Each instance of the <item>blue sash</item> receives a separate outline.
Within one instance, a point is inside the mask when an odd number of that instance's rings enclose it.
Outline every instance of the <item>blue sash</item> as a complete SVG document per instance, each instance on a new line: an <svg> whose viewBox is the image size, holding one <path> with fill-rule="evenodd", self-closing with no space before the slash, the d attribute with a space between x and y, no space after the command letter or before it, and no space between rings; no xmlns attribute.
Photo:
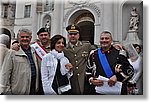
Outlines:
<svg viewBox="0 0 150 102"><path fill-rule="evenodd" d="M107 59L104 53L103 55L100 48L98 48L98 53L100 61L105 73L109 79L113 74L113 73Z"/></svg>

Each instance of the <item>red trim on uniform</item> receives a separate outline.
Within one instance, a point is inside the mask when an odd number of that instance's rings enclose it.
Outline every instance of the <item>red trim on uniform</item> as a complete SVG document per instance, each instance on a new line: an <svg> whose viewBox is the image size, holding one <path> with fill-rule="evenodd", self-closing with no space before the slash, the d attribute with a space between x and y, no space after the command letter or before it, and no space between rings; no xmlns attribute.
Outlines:
<svg viewBox="0 0 150 102"><path fill-rule="evenodd" d="M47 53L48 53L44 47L42 46L41 45L38 41L37 44Z"/></svg>
<svg viewBox="0 0 150 102"><path fill-rule="evenodd" d="M35 42L47 53L48 53L44 47L42 46L41 45L39 42ZM35 50L36 54L41 61L43 59L38 55L36 51Z"/></svg>

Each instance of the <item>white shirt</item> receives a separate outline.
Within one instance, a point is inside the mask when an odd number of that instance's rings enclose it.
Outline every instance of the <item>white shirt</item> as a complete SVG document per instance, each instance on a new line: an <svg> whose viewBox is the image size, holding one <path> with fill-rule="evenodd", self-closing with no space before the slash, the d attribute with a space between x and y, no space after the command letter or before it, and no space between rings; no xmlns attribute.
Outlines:
<svg viewBox="0 0 150 102"><path fill-rule="evenodd" d="M140 55L137 60L133 62L132 63L131 59L128 59L131 65L133 66L134 70L134 74L132 78L131 77L130 82L134 82L132 83L136 82L137 82L137 81L141 75L142 73L142 57Z"/></svg>

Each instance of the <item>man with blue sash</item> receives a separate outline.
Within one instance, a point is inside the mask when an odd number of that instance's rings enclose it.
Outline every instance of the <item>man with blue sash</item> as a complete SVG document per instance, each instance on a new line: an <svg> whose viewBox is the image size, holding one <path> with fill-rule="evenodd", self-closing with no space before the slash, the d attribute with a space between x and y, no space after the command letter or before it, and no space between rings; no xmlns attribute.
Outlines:
<svg viewBox="0 0 150 102"><path fill-rule="evenodd" d="M103 80L98 78L100 76L108 79L107 81L107 83L110 88L114 86L117 82L121 82L122 84L121 88L119 89L121 90L120 94L127 94L127 88L126 84L127 80L129 80L133 75L133 69L129 62L128 62L125 51L119 50L118 50L112 46L112 37L110 32L106 31L105 31L101 33L100 38L100 45L101 47L93 51L91 51L88 61L88 63L87 67L90 71L91 69L92 77L89 78L89 82L93 87L94 85L94 93L90 93L93 94L104 94L99 92L97 92L95 87L102 87L106 81ZM109 91L108 89L107 91Z"/></svg>

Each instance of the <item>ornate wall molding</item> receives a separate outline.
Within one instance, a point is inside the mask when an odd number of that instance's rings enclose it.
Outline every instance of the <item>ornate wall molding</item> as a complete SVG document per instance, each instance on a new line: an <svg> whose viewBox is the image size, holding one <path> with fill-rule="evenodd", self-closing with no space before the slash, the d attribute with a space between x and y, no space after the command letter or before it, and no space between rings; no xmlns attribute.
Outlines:
<svg viewBox="0 0 150 102"><path fill-rule="evenodd" d="M79 5L77 4L65 14L64 21L66 21L66 20L72 12L76 10L77 9L89 8L90 9L93 11L95 11L95 12L99 18L101 15L100 8L94 4L92 3L87 3Z"/></svg>

